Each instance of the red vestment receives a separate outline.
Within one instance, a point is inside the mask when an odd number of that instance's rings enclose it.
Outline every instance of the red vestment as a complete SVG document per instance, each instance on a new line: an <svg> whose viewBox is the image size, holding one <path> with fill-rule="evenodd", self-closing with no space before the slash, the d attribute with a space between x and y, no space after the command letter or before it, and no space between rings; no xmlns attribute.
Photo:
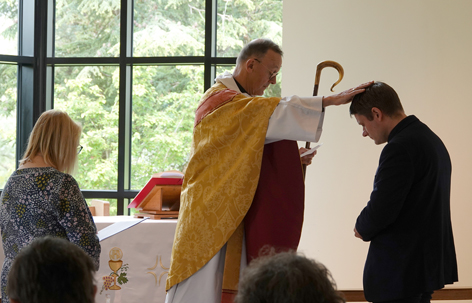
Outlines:
<svg viewBox="0 0 472 303"><path fill-rule="evenodd" d="M264 149L259 182L252 204L244 219L245 226L246 248L248 262L259 256L261 249L265 247L273 247L277 252L291 250L297 250L302 230L304 210L304 182L298 146L296 141L283 140L264 145Z"/></svg>

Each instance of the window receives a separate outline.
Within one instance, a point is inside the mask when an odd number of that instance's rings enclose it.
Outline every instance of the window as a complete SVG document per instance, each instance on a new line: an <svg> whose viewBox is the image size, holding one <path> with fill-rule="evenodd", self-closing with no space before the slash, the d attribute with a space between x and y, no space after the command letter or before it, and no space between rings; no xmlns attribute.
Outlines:
<svg viewBox="0 0 472 303"><path fill-rule="evenodd" d="M0 4L0 36L1 54L8 56L10 60L0 60L0 189L3 188L8 178L15 169L16 159L16 129L17 105L17 89L18 65L12 60L13 55L18 54L18 29L16 25L18 22L18 5L17 1L2 1Z"/></svg>
<svg viewBox="0 0 472 303"><path fill-rule="evenodd" d="M18 53L18 0L3 0L0 4L0 35L1 55L17 55Z"/></svg>
<svg viewBox="0 0 472 303"><path fill-rule="evenodd" d="M31 72L34 83L28 91L20 90L18 95L22 100L31 95L32 102L19 102L19 119L35 121L42 111L52 108L65 110L84 127L80 143L84 148L79 157L79 171L75 176L86 198L108 199L112 213L129 214L126 206L154 173L166 170L184 170L188 160L192 135L194 112L202 93L212 85L216 74L233 70L237 55L244 44L258 37L268 37L280 45L282 37L282 0L251 0L247 1L217 0L54 0L47 1L48 5L41 8L35 17L45 21L37 28L32 28L24 17L35 12L29 0L20 0L19 12L13 12L14 5L0 5L4 21L18 13L20 22L24 22L29 30L34 29L35 52L23 52L26 43L19 43L20 49L11 57L1 51L0 57L19 64L19 76L12 73L8 95L15 97L16 78L20 87L26 80L24 76ZM22 127L15 142L22 142L35 123L16 122ZM265 94L280 95L280 83ZM25 37L29 31L25 30L18 35L18 41L27 41ZM0 37L14 37L3 30ZM0 87L4 97L6 89L3 82ZM40 69L28 70L38 65ZM20 143L16 150L24 148ZM32 111L34 118L27 115Z"/></svg>
<svg viewBox="0 0 472 303"><path fill-rule="evenodd" d="M132 152L131 165L131 189L141 189L146 183L152 174L167 170L174 170L183 171L187 162L191 144L194 119L194 115L203 87L203 65L177 65L175 66L137 66L133 68L132 124L131 147Z"/></svg>
<svg viewBox="0 0 472 303"><path fill-rule="evenodd" d="M3 188L7 180L15 169L16 134L16 107L17 85L17 66L15 65L0 64L0 188Z"/></svg>
<svg viewBox="0 0 472 303"><path fill-rule="evenodd" d="M107 190L115 190L118 185L118 174L117 170L118 156L118 120L119 104L118 100L119 90L119 68L115 66L57 66L54 70L54 108L66 111L72 119L82 124L82 134L80 144L84 147L79 156L78 172L74 175L82 189Z"/></svg>

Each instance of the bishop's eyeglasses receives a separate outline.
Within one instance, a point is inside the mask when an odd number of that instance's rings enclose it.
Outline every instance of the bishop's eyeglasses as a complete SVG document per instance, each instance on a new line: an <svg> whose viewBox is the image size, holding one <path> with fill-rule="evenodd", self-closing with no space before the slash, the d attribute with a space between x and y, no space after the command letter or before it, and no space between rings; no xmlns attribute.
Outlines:
<svg viewBox="0 0 472 303"><path fill-rule="evenodd" d="M269 73L269 80L271 80L275 78L280 73L278 72L271 72L269 68L268 68L263 64L262 63L259 59L255 58L254 59L254 60L261 64L264 68L266 68Z"/></svg>

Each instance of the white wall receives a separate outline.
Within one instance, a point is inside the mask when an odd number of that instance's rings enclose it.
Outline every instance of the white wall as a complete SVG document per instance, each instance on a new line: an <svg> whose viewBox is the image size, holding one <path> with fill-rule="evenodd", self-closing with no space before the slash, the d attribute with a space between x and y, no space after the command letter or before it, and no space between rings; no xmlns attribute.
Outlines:
<svg viewBox="0 0 472 303"><path fill-rule="evenodd" d="M369 80L383 81L395 88L401 99L407 114L414 114L440 136L449 150L453 164L452 197L452 216L459 269L459 286L472 286L472 214L471 198L472 178L472 144L471 140L472 120L472 75L472 0L446 0L286 0L284 4L283 19L284 26L283 41L284 56L283 69L283 95L312 95L315 70L318 61L335 60L345 68L345 78L334 90L338 92ZM361 128L349 115L347 106L327 108L323 134L320 141L324 143L307 172L306 208L304 229L299 251L324 263L332 272L340 289L362 288L362 272L368 245L353 236L353 226L359 213L368 201L379 156L384 145L376 146L371 139L361 137ZM319 95L330 94L329 88L337 79L337 71L327 68L322 73Z"/></svg>

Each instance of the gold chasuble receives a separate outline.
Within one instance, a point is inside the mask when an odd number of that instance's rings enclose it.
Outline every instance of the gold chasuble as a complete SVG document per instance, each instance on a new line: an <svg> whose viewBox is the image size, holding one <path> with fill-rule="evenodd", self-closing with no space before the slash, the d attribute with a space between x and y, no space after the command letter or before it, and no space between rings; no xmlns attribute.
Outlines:
<svg viewBox="0 0 472 303"><path fill-rule="evenodd" d="M239 276L239 266L243 235L243 220L252 203L258 184L265 139L269 119L281 98L272 98L250 97L228 88L221 83L217 83L204 94L197 109L194 130L194 134L190 159L185 175L182 187L180 212L174 240L171 263L166 285L167 290L191 276L201 268L228 242L225 265L225 275L222 288L236 290ZM226 271L233 272L236 278L228 280Z"/></svg>

